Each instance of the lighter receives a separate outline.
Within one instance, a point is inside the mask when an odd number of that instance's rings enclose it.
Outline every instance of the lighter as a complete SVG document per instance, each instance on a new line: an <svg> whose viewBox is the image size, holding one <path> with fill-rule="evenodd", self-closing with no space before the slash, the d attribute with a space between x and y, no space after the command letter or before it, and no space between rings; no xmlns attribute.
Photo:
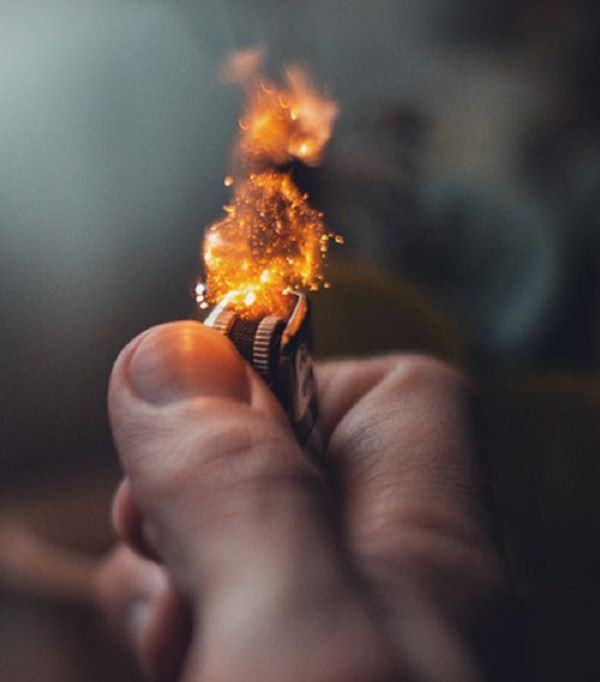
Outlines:
<svg viewBox="0 0 600 682"><path fill-rule="evenodd" d="M286 295L289 305L289 314L285 317L270 315L247 319L239 315L230 305L227 297L217 304L203 323L227 336L243 356L271 389L286 411L298 441L316 451L319 446L316 426L318 415L318 401L312 361L312 332L310 302L304 294L293 292Z"/></svg>

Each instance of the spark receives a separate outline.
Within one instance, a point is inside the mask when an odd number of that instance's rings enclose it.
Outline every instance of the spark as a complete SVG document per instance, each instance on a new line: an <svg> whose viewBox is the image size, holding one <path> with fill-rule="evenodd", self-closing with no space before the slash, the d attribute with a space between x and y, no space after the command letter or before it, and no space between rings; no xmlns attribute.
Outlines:
<svg viewBox="0 0 600 682"><path fill-rule="evenodd" d="M234 149L235 175L226 175L224 185L232 188L232 197L223 208L224 216L209 226L204 240L203 255L206 281L201 290L195 290L199 306L213 304L227 296L232 306L242 315L251 316L285 309L284 294L294 290L315 290L330 286L323 275L330 241L342 244L344 240L325 226L322 213L310 206L307 195L299 191L289 174L281 168L296 158L309 166L318 164L331 134L333 123L337 115L337 105L315 89L306 71L295 64L286 68L282 87L271 82L263 75L261 68L262 53L255 49L232 54L224 70L226 79L243 87L246 99L246 107L240 119L238 138Z"/></svg>

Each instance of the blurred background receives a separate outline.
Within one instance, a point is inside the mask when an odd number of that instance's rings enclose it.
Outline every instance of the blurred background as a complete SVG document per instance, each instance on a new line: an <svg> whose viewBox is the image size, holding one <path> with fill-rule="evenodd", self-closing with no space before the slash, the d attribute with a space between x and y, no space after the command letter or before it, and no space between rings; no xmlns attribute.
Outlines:
<svg viewBox="0 0 600 682"><path fill-rule="evenodd" d="M101 555L113 542L107 517L111 491L119 475L104 408L107 379L116 354L131 337L154 323L191 316L203 227L218 216L227 191L223 186L241 98L217 77L222 58L230 51L259 43L267 46L273 74L285 61L300 59L340 103L341 116L323 168L300 172L299 179L348 245L336 252L331 274L333 289L315 297L317 341L321 355L369 353L394 349L428 351L462 366L479 381L484 404L485 445L513 572L522 600L533 680L600 680L597 650L600 609L600 10L592 0L0 0L0 680L10 682L137 679L124 654L104 633L92 609L17 579L1 565L26 551L23 528L62 546Z"/></svg>

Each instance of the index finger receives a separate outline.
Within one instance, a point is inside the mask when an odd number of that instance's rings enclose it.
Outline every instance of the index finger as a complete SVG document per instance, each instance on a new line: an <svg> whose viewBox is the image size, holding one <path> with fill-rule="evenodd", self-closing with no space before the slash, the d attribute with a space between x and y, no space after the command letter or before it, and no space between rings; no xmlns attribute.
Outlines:
<svg viewBox="0 0 600 682"><path fill-rule="evenodd" d="M486 627L493 632L492 621L501 622L506 583L503 564L492 536L484 495L480 453L472 418L474 396L471 386L457 371L436 360L420 356L396 355L365 361L342 361L320 368L324 427L329 440L326 456L339 490L347 549L378 600L397 646L412 659L413 668L423 671L424 679L443 680L466 679L464 671L472 660L473 632L487 619Z"/></svg>

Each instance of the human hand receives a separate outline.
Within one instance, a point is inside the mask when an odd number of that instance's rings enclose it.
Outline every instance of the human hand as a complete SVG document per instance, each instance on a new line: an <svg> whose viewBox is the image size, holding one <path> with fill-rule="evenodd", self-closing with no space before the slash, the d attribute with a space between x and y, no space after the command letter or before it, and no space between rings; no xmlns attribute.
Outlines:
<svg viewBox="0 0 600 682"><path fill-rule="evenodd" d="M123 545L100 572L98 596L111 621L125 625L141 664L150 677L197 682L417 682L469 682L484 679L475 641L482 628L493 629L507 594L503 566L490 533L482 500L477 453L470 422L471 391L458 373L433 359L402 355L328 363L316 368L325 448L323 472L312 465L293 436L283 409L226 338L196 322L177 322L149 330L127 345L114 366L109 393L110 421L126 475L113 504L114 522Z"/></svg>

